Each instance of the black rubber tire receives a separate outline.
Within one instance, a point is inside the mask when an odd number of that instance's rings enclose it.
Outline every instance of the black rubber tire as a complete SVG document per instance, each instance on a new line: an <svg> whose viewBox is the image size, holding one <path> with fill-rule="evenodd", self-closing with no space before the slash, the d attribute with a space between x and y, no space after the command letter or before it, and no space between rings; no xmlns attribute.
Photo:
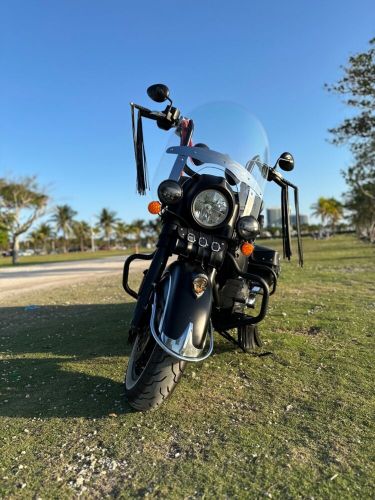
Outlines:
<svg viewBox="0 0 375 500"><path fill-rule="evenodd" d="M125 395L130 406L139 411L146 411L158 406L166 400L172 393L180 379L186 366L186 362L180 361L166 353L152 340L154 344L148 359L142 372L137 378L133 378L133 363L139 337L138 335L134 342L125 377Z"/></svg>

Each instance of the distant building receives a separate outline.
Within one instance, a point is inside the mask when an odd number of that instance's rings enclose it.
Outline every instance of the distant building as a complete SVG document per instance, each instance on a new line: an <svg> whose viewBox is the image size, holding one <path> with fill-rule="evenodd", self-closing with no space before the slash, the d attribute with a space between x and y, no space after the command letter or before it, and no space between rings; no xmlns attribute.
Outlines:
<svg viewBox="0 0 375 500"><path fill-rule="evenodd" d="M299 218L300 220L300 225L307 225L309 224L308 217L309 216L305 215L300 214ZM292 225L296 225L296 215L292 214L294 215L291 215L290 220Z"/></svg>
<svg viewBox="0 0 375 500"><path fill-rule="evenodd" d="M267 222L266 227L281 227L282 223L282 214L280 208L270 208L266 210L267 218ZM308 216L306 215L300 214L299 219L300 217L300 225L308 225L309 223ZM290 221L291 225L296 225L296 215L291 213L290 217Z"/></svg>
<svg viewBox="0 0 375 500"><path fill-rule="evenodd" d="M267 218L267 227L280 227L281 225L282 216L281 209L279 208L270 208L266 210Z"/></svg>

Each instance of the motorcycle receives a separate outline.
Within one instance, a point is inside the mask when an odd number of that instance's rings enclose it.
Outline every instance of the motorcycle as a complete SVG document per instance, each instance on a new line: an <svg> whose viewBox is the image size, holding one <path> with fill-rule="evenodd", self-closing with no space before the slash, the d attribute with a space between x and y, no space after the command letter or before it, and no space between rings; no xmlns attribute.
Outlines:
<svg viewBox="0 0 375 500"><path fill-rule="evenodd" d="M158 200L149 202L149 211L161 218L161 228L155 251L150 254L133 254L125 261L123 275L123 289L137 301L129 332L129 338L132 348L125 376L125 394L130 405L137 410L144 411L158 406L170 396L178 383L188 363L204 361L212 354L214 346L214 331L246 352L262 345L257 325L265 318L270 296L275 293L280 269L279 252L255 243L263 224L262 210L264 189L266 182L274 182L281 187L281 200L283 255L290 260L292 254L288 188L293 188L296 213L299 263L303 265L302 243L299 223L298 188L281 176L278 167L287 172L294 168L294 159L290 153L282 153L273 168L269 166L267 137L260 123L247 110L231 103L215 103L198 108L189 118L181 116L180 110L173 106L168 87L162 84L154 84L146 90L150 98L157 103L168 101L166 108L157 112L131 102L132 121L138 192L143 195L149 190L158 195ZM175 130L155 178L154 186L149 185L143 136L142 118L156 121L158 127L163 130ZM137 292L129 286L130 265L137 259L151 261ZM193 143L194 132L201 142Z"/></svg>

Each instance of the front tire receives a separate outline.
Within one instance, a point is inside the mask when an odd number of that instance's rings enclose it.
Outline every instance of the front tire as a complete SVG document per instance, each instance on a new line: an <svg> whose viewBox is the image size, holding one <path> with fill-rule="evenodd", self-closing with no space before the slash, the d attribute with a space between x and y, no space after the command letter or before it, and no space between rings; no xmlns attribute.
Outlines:
<svg viewBox="0 0 375 500"><path fill-rule="evenodd" d="M186 366L186 362L180 361L166 353L155 342L148 329L142 333L138 334L135 339L129 361L125 377L125 395L130 405L135 409L141 411L146 411L158 406L170 396L179 381Z"/></svg>

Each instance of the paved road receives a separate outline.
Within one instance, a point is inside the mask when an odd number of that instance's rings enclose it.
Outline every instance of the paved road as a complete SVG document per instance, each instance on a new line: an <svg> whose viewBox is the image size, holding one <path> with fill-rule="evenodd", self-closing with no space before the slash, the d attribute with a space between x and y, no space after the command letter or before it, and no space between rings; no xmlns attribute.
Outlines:
<svg viewBox="0 0 375 500"><path fill-rule="evenodd" d="M10 296L18 295L22 293L86 280L94 278L101 275L117 274L121 275L124 261L124 257L120 256L99 259L42 264L38 265L21 266L16 268L0 268L0 300ZM133 270L145 268L149 262L147 261L135 261L130 268Z"/></svg>

